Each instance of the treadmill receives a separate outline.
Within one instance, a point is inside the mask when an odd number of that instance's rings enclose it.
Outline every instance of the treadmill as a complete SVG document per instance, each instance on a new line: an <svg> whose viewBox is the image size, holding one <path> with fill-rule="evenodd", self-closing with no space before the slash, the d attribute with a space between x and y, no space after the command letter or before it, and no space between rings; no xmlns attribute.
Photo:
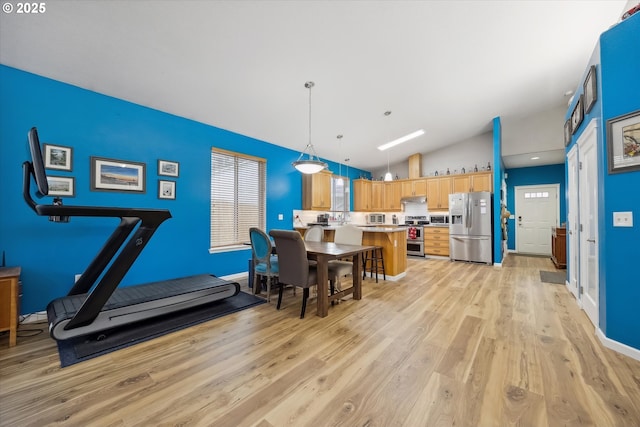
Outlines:
<svg viewBox="0 0 640 427"><path fill-rule="evenodd" d="M237 295L240 290L239 284L221 279L213 275L203 274L163 281L118 288L121 281L159 226L172 215L167 209L151 209L83 206L63 206L61 198L55 198L52 206L36 204L31 195L31 176L36 184L36 196L40 198L48 195L48 184L37 130L34 126L27 134L32 161L23 162L23 196L27 204L40 216L48 216L51 222L68 222L70 217L120 217L120 222L93 260L65 297L58 298L48 303L47 310L50 336L57 340L65 340L128 325L135 327L134 323L185 310Z"/></svg>

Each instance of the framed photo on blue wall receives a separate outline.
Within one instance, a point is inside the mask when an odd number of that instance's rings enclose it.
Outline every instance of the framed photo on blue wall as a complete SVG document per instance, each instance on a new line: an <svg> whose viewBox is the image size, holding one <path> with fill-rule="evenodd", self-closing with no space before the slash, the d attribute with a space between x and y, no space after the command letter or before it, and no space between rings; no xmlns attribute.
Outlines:
<svg viewBox="0 0 640 427"><path fill-rule="evenodd" d="M584 116L583 107L583 95L580 96L575 106L571 116L571 124L572 134L575 134L583 120Z"/></svg>
<svg viewBox="0 0 640 427"><path fill-rule="evenodd" d="M640 170L640 110L607 120L607 143L609 174L634 171Z"/></svg>
<svg viewBox="0 0 640 427"><path fill-rule="evenodd" d="M133 192L146 193L145 178L145 171L146 167L145 163L102 158L91 156L91 191L110 191Z"/></svg>
<svg viewBox="0 0 640 427"><path fill-rule="evenodd" d="M597 99L597 87L596 66L592 64L583 85L584 93L584 110L585 114L590 112Z"/></svg>
<svg viewBox="0 0 640 427"><path fill-rule="evenodd" d="M179 163L174 161L158 160L158 175L162 176L166 176L179 177Z"/></svg>
<svg viewBox="0 0 640 427"><path fill-rule="evenodd" d="M567 119L564 125L564 141L565 147L569 145L571 141L572 132L571 123L571 118Z"/></svg>

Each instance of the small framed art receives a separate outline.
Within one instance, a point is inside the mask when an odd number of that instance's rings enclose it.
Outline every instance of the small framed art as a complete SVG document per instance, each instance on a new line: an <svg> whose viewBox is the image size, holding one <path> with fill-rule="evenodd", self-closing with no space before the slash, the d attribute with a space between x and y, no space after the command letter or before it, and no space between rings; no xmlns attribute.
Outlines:
<svg viewBox="0 0 640 427"><path fill-rule="evenodd" d="M95 157L91 156L91 191L115 191L144 193L146 191L145 182L145 172L146 166L144 163Z"/></svg>
<svg viewBox="0 0 640 427"><path fill-rule="evenodd" d="M607 120L606 133L607 131L607 142L609 174L634 171L640 170L640 110L634 112Z"/></svg>
<svg viewBox="0 0 640 427"><path fill-rule="evenodd" d="M58 170L71 171L72 169L72 148L70 147L47 144L43 144L44 152L44 156L45 168Z"/></svg>
<svg viewBox="0 0 640 427"><path fill-rule="evenodd" d="M47 180L49 189L48 195L50 196L71 197L75 197L75 178L71 177L55 176L47 176Z"/></svg>
<svg viewBox="0 0 640 427"><path fill-rule="evenodd" d="M589 113L595 103L597 99L597 87L596 66L592 64L583 85L584 93L584 114Z"/></svg>
<svg viewBox="0 0 640 427"><path fill-rule="evenodd" d="M582 122L584 117L583 106L583 95L581 95L577 102L572 113L571 118L571 124L572 134L575 134L577 130Z"/></svg>
<svg viewBox="0 0 640 427"><path fill-rule="evenodd" d="M158 175L165 176L179 177L179 163L174 161L158 160Z"/></svg>
<svg viewBox="0 0 640 427"><path fill-rule="evenodd" d="M176 181L158 180L158 199L165 199L176 200Z"/></svg>

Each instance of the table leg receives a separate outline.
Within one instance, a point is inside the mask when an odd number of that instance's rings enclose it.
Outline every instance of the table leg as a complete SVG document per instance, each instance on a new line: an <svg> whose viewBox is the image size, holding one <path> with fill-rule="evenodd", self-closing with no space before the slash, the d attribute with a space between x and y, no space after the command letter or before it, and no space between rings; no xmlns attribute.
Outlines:
<svg viewBox="0 0 640 427"><path fill-rule="evenodd" d="M361 252L353 256L353 267L352 271L353 283L353 300L360 300L362 297L362 291L361 284L362 286L361 268L361 264L363 256Z"/></svg>
<svg viewBox="0 0 640 427"><path fill-rule="evenodd" d="M328 257L322 255L318 255L317 260L317 277L318 281L317 288L318 286L317 307L317 315L320 317L326 317L328 314L329 297L328 292Z"/></svg>

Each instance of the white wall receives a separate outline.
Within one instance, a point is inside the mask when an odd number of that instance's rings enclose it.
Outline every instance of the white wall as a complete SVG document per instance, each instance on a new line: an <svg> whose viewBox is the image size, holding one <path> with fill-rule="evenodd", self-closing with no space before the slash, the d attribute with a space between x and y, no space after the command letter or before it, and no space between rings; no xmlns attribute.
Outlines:
<svg viewBox="0 0 640 427"><path fill-rule="evenodd" d="M557 107L549 110L543 111L525 118L515 118L507 116L501 116L502 132L502 156L507 156L531 152L527 147L536 147L536 151L564 150L564 119L567 109L566 105L561 105Z"/></svg>
<svg viewBox="0 0 640 427"><path fill-rule="evenodd" d="M436 170L441 171L446 171L448 167L452 175L456 169L460 173L463 166L470 173L476 164L480 171L482 167L486 168L488 163L492 161L493 153L493 139L492 132L488 132L481 135L462 141L450 146L434 151L426 153L422 153L422 176L433 176ZM408 178L408 159L402 163L390 165L390 170L394 177L397 175L400 179L404 179ZM386 173L387 167L372 170L372 177L377 180Z"/></svg>

